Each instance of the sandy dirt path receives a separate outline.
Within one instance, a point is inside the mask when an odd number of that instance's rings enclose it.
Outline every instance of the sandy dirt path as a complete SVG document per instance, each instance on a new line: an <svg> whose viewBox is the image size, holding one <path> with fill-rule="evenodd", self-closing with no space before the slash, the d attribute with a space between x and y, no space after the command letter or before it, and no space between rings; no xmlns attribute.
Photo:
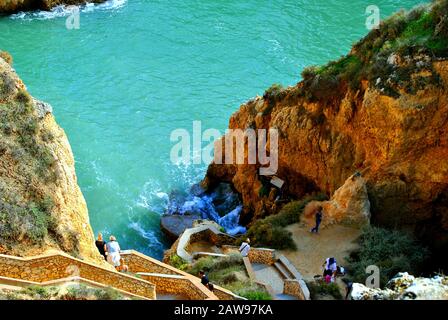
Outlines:
<svg viewBox="0 0 448 320"><path fill-rule="evenodd" d="M337 261L338 265L346 266L345 256L346 258L350 252L358 247L355 241L361 233L360 229L338 225L332 225L320 230L318 234L310 233L310 228L302 224L297 224L289 225L286 229L291 232L298 249L297 251L284 250L280 251L283 254L290 260L302 275L306 281L313 280L313 276L323 272L322 265L325 259L329 257L335 257Z"/></svg>

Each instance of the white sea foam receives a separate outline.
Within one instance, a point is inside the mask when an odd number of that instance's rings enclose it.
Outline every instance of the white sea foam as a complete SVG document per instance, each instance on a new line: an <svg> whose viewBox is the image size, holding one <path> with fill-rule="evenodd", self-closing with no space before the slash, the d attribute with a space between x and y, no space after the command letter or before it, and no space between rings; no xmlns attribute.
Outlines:
<svg viewBox="0 0 448 320"><path fill-rule="evenodd" d="M136 206L161 214L164 212L167 207L168 203L168 194L162 191L160 184L157 181L151 180L144 184L142 190L138 196L138 198L135 202Z"/></svg>
<svg viewBox="0 0 448 320"><path fill-rule="evenodd" d="M11 19L34 20L45 20L58 18L62 17L66 17L72 14L74 6L61 5L53 8L49 11L20 12L16 14L10 15ZM109 0L105 2L100 4L87 3L82 5L77 6L80 13L87 13L91 12L95 10L113 10L118 9L122 7L126 4L127 0Z"/></svg>
<svg viewBox="0 0 448 320"><path fill-rule="evenodd" d="M91 168L93 171L98 185L106 185L115 189L118 189L116 182L105 174L101 166L101 162L96 161L98 160L95 160L91 161Z"/></svg>
<svg viewBox="0 0 448 320"><path fill-rule="evenodd" d="M163 249L163 245L159 240L157 235L152 231L147 231L142 228L137 222L131 222L129 225L130 228L134 230L147 240L148 240L148 246L157 250Z"/></svg>

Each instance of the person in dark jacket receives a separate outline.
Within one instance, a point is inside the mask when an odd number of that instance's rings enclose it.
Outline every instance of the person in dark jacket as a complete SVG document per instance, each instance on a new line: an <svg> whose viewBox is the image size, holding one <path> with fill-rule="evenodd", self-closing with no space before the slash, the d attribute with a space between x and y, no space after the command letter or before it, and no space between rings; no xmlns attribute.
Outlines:
<svg viewBox="0 0 448 320"><path fill-rule="evenodd" d="M315 215L315 228L314 226L311 230L311 232L318 233L318 230L320 225L322 221L322 215L323 217L322 209L324 209L320 206L317 211Z"/></svg>
<svg viewBox="0 0 448 320"><path fill-rule="evenodd" d="M104 239L103 238L102 233L98 233L98 237L96 241L95 240L95 244L100 254L107 260L107 257L105 251L105 246L106 242L102 240Z"/></svg>
<svg viewBox="0 0 448 320"><path fill-rule="evenodd" d="M199 273L200 279L201 277L201 282L203 285L208 287L209 281L209 280L204 271L201 270Z"/></svg>

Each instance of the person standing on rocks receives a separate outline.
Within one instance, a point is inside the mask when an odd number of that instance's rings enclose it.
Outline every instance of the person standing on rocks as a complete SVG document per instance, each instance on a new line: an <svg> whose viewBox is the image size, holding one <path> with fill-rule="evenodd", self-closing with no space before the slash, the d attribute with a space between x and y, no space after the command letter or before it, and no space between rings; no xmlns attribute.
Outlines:
<svg viewBox="0 0 448 320"><path fill-rule="evenodd" d="M323 210L322 206L319 206L317 211L315 215L315 228L314 226L311 230L312 233L316 233L317 235L319 227L322 221L322 215L323 217L322 208Z"/></svg>
<svg viewBox="0 0 448 320"><path fill-rule="evenodd" d="M249 253L250 249L250 240L248 237L245 242L242 243L239 249L240 252L243 257L247 257Z"/></svg>

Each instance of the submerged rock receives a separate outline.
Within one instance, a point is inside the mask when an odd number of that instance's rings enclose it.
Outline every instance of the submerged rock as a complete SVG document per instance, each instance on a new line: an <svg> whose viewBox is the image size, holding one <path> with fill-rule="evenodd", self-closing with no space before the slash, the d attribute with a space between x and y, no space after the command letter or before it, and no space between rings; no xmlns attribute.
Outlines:
<svg viewBox="0 0 448 320"><path fill-rule="evenodd" d="M202 218L200 215L182 215L170 214L166 214L161 217L161 221L160 223L162 231L168 236L168 238L174 241L187 229L193 227L194 220L195 221Z"/></svg>
<svg viewBox="0 0 448 320"><path fill-rule="evenodd" d="M385 289L377 289L369 288L362 284L358 283L354 283L351 295L352 300L448 300L448 276L437 275L432 278L415 277L406 273L400 273L388 282Z"/></svg>

